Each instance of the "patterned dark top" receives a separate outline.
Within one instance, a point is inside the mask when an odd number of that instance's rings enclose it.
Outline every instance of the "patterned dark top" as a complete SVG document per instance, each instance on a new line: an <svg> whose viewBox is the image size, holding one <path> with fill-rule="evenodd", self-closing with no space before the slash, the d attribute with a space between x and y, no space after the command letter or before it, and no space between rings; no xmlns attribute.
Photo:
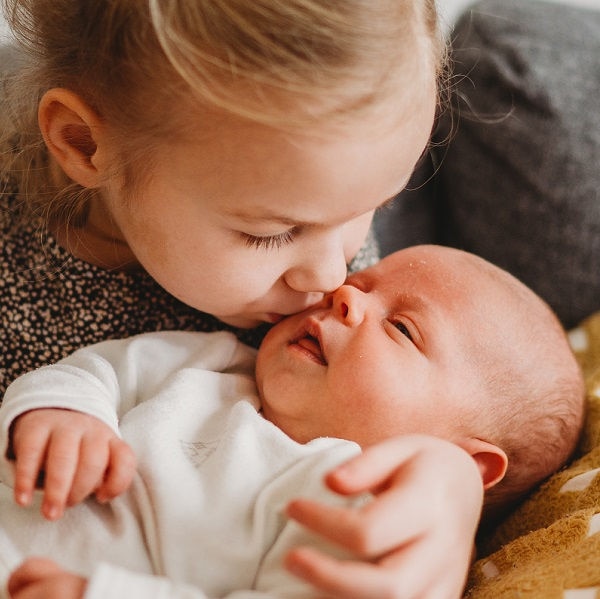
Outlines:
<svg viewBox="0 0 600 599"><path fill-rule="evenodd" d="M229 327L210 315L194 310L171 296L144 272L110 272L75 258L59 246L54 238L45 232L43 220L35 217L21 218L17 209L16 190L8 190L6 185L0 185L6 193L0 193L0 245L2 257L0 283L0 320L2 324L0 339L0 399L11 381L24 372L61 359L80 347L108 339L126 337L143 332L163 330L195 330L199 331L232 330L243 341L256 347L266 332L268 325L252 330L242 330ZM377 260L376 247L369 243L351 264L356 269Z"/></svg>

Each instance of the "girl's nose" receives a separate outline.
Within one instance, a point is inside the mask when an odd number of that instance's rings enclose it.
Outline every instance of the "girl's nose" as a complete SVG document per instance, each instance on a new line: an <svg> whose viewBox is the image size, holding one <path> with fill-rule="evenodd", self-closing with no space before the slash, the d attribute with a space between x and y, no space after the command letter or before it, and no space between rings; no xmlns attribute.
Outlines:
<svg viewBox="0 0 600 599"><path fill-rule="evenodd" d="M363 321L366 308L366 293L351 285L346 284L341 286L331 294L332 308L334 315L347 326L354 327L359 325Z"/></svg>
<svg viewBox="0 0 600 599"><path fill-rule="evenodd" d="M303 293L316 292L328 293L338 288L344 281L347 275L347 267L344 253L343 242L334 242L319 244L303 254L300 260L284 274L284 280L290 288Z"/></svg>

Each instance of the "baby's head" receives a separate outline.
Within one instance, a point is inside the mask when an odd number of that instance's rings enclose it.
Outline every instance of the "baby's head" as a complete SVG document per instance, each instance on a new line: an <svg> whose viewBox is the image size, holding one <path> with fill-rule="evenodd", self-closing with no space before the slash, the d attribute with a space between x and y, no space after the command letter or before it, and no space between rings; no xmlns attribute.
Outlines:
<svg viewBox="0 0 600 599"><path fill-rule="evenodd" d="M265 416L301 443L322 435L352 439L364 447L398 434L423 433L443 437L463 447L478 461L487 492L487 505L492 510L513 502L569 459L576 443L582 422L584 389L581 374L561 325L545 303L510 274L471 254L439 246L417 246L394 253L373 267L349 277L346 284L325 298L319 306L280 322L267 335L258 355L257 378Z"/></svg>

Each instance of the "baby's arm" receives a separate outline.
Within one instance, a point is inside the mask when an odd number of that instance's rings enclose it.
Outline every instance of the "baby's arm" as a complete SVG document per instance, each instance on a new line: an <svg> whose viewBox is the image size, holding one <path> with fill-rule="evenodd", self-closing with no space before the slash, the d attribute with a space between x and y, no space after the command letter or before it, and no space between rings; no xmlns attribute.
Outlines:
<svg viewBox="0 0 600 599"><path fill-rule="evenodd" d="M343 495L370 491L376 499L358 509L330 506L305 500L293 501L288 507L288 515L311 530L351 551L358 559L341 561L307 547L292 550L287 556L286 565L290 571L330 595L347 599L363 599L386 596L400 596L408 598L455 599L461 597L474 546L474 539L480 516L483 498L482 480L474 460L464 451L453 444L433 437L407 436L392 439L367 449L364 453L331 472L327 479L328 486Z"/></svg>
<svg viewBox="0 0 600 599"><path fill-rule="evenodd" d="M96 417L80 412L64 409L34 409L18 417L11 426L9 455L14 456L14 494L16 502L24 506L30 504L36 484L45 489L41 511L48 520L55 520L61 517L65 508L80 502L94 492L99 502L108 501L125 491L131 483L135 470L135 456L130 447L108 426Z"/></svg>

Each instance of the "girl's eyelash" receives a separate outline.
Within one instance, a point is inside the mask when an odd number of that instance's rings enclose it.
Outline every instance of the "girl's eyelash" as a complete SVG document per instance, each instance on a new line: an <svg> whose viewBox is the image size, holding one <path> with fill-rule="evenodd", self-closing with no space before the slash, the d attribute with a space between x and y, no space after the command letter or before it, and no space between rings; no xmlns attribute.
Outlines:
<svg viewBox="0 0 600 599"><path fill-rule="evenodd" d="M264 249L266 250L279 249L283 246L292 242L294 237L294 231L292 229L280 234L268 236L255 236L250 234L242 233L242 237L243 237L247 246L257 249Z"/></svg>

